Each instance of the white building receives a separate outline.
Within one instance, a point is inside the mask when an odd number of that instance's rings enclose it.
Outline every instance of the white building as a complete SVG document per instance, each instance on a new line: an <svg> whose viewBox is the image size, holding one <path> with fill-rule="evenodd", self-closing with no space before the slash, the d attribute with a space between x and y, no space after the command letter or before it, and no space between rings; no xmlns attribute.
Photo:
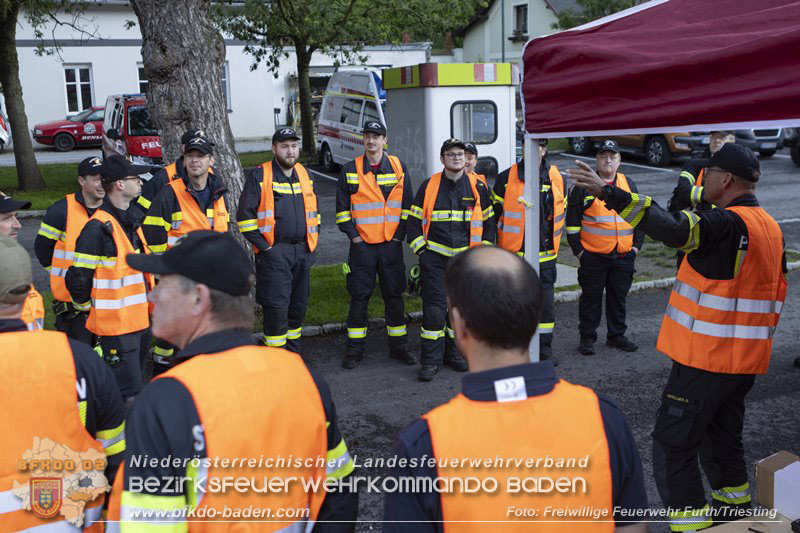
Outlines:
<svg viewBox="0 0 800 533"><path fill-rule="evenodd" d="M31 28L20 15L16 41L20 67L20 76L29 125L56 120L93 105L104 105L108 95L143 92L147 83L142 65L141 48L142 41L138 25L126 30L126 21L137 21L129 2L118 0L97 0L86 11L80 22L81 26L94 34L90 39L65 26L55 28L54 36L61 48L59 54L39 57L35 53L38 42ZM286 124L288 110L297 92L296 60L292 51L279 70L277 78L263 66L251 72L252 57L244 52L245 42L226 39L226 59L223 69L223 83L228 105L230 126L237 139L263 138L271 136L277 124ZM367 57L367 65L383 68L418 64L430 60L430 46L427 42L369 47L360 54ZM334 59L316 52L311 61L312 86L324 88L328 77L333 70ZM49 28L44 35L51 36Z"/></svg>

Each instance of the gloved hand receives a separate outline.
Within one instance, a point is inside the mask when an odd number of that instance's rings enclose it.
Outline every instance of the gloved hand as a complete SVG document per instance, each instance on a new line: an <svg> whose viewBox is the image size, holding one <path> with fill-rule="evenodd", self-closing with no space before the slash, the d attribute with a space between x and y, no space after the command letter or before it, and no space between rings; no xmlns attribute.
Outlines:
<svg viewBox="0 0 800 533"><path fill-rule="evenodd" d="M52 304L52 308L55 316L60 316L65 315L66 319L71 319L79 315L82 311L78 309L70 302L64 302L56 300L53 300Z"/></svg>
<svg viewBox="0 0 800 533"><path fill-rule="evenodd" d="M106 353L101 345L98 344L94 347L94 351L112 368L118 366L122 361L118 354L118 350L112 348Z"/></svg>

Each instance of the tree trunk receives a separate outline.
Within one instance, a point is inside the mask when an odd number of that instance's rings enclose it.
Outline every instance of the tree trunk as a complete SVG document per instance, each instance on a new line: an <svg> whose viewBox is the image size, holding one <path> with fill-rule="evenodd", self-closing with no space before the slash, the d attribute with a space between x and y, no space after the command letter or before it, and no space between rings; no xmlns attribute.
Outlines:
<svg viewBox="0 0 800 533"><path fill-rule="evenodd" d="M301 44L296 47L299 93L301 115L302 137L302 150L304 155L310 159L314 158L316 150L314 135L313 115L311 103L311 91L309 73L309 66L313 51L307 50L306 46Z"/></svg>
<svg viewBox="0 0 800 533"><path fill-rule="evenodd" d="M143 62L149 84L147 96L150 115L159 131L165 161L174 161L180 155L180 136L189 128L201 128L215 145L214 166L221 174L229 191L226 196L229 210L234 221L244 181L244 176L228 120L227 106L222 89L221 73L226 51L223 39L212 25L209 16L210 0L132 0L132 6L137 16L143 40L142 49ZM238 231L237 224L229 224L234 235L249 252L250 247Z"/></svg>
<svg viewBox="0 0 800 533"><path fill-rule="evenodd" d="M5 100L7 113L12 135L18 181L19 190L43 190L45 186L40 170L37 164L29 131L22 89L19 77L19 63L16 45L16 30L19 5L13 4L5 13L5 18L0 19L0 82Z"/></svg>

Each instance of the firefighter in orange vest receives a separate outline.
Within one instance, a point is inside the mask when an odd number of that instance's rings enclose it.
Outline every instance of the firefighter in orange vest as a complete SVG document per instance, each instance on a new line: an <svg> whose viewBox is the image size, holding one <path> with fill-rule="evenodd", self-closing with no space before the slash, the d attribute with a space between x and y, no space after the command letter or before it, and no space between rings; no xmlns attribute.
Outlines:
<svg viewBox="0 0 800 533"><path fill-rule="evenodd" d="M677 184L668 203L668 209L673 212L678 212L690 208L696 212L713 208L712 204L704 199L703 190L703 165L706 159L716 152L723 144L736 142L735 131L712 131L710 135L708 149L702 158L691 158L684 165L679 175ZM677 250L677 261L678 269L685 254Z"/></svg>
<svg viewBox="0 0 800 533"><path fill-rule="evenodd" d="M669 508L672 531L692 531L710 527L715 517L725 522L752 505L742 435L746 396L754 384L755 375L767 373L772 349L772 338L780 316L787 290L784 245L780 227L759 205L754 192L760 173L758 158L748 148L728 142L704 163L704 198L721 208L695 213L688 209L674 214L663 209L650 198L604 184L586 164L569 173L579 187L602 199L634 227L642 228L650 237L685 252L663 319L656 348L674 361L662 398L654 431L654 473L664 506ZM713 514L708 506L697 464L697 454L704 439L710 440L710 468L705 468L712 491Z"/></svg>
<svg viewBox="0 0 800 533"><path fill-rule="evenodd" d="M542 162L539 171L539 218L540 222L539 253L539 276L544 292L543 304L540 318L539 331L540 361L553 358L552 344L553 332L555 324L554 287L557 277L556 261L565 223L565 188L563 178L555 165L551 165L547 160L547 139L539 140L539 154ZM519 163L514 165L500 174L496 179L492 194L497 225L497 245L505 249L524 256L525 205L520 201L524 193L524 159Z"/></svg>
<svg viewBox="0 0 800 533"><path fill-rule="evenodd" d="M50 274L50 285L53 296L53 309L55 316L55 326L57 330L65 333L68 337L90 345L94 344L94 336L86 328L88 313L74 309L65 282L65 276L73 261L76 241L84 225L102 203L105 195L100 176L102 159L98 157L90 157L83 160L78 166L78 183L80 187L76 193L69 194L49 207L43 219L34 244L34 249L39 262Z"/></svg>
<svg viewBox="0 0 800 533"><path fill-rule="evenodd" d="M17 240L19 230L22 226L16 216L17 211L23 209L30 209L31 203L27 201L15 200L0 191L0 236L9 237ZM31 287L22 310L21 318L25 323L29 330L35 330L44 328L44 318L45 314L44 309L43 299L41 295L35 288Z"/></svg>
<svg viewBox="0 0 800 533"><path fill-rule="evenodd" d="M133 165L123 156L110 156L103 161L100 172L106 195L103 202L83 228L76 243L74 260L66 275L66 287L76 309L89 312L86 328L99 338L99 346L104 358L113 371L124 399L133 398L142 387L142 370L150 345L147 293L149 280L129 267L125 260L125 254L145 250L146 242L140 226L141 219L138 211L129 209L130 203L139 195L141 188L140 173L146 173L150 167Z"/></svg>
<svg viewBox="0 0 800 533"><path fill-rule="evenodd" d="M308 369L298 354L257 344L250 333L254 316L250 293L255 280L247 254L229 234L202 230L190 233L164 254L127 256L131 266L161 276L153 292L153 334L179 347L176 365L143 388L128 417L127 449L123 472L117 476L109 507L109 520L123 520L123 526L146 528L149 517L135 511L143 508L176 514L170 519L171 527L195 532L218 524L202 524L203 518L219 521L224 508L236 513L234 521L249 521L242 513L252 506L270 514L253 515L250 529L300 531L317 520L324 529L326 521L355 521L358 507L358 491L305 490L304 484L344 479L354 471L354 464L339 428L330 389L322 377ZM229 476L237 480L237 489L215 490L213 482ZM265 480L280 481L283 488L265 490ZM254 479L253 485L240 490L238 479ZM197 518L185 515L186 508L196 509ZM344 530L354 530L354 524L336 524ZM143 486L140 480L155 479Z"/></svg>
<svg viewBox="0 0 800 533"><path fill-rule="evenodd" d="M444 278L455 340L469 363L470 373L463 378L461 392L446 404L437 407L406 427L397 438L393 455L399 459L389 478L418 480L417 487L443 487L452 480L452 490L391 491L385 495L384 532L403 532L415 521L413 531L480 531L483 522L503 522L501 531L615 531L615 524L628 533L646 531L646 522L634 524L648 508L641 463L636 443L623 413L614 402L588 388L558 379L551 361L530 363L528 347L537 327L543 291L534 269L520 257L496 247L479 247L454 257ZM552 490L552 475L573 481L564 491ZM571 519L556 513L587 508L593 511ZM471 479L478 491L467 492L458 482ZM561 467L552 467L555 459L565 462ZM568 520L580 520L584 523L564 524ZM538 482L544 490L534 491ZM476 460L481 467L470 466ZM522 490L521 479L528 484Z"/></svg>
<svg viewBox="0 0 800 533"><path fill-rule="evenodd" d="M172 179L155 195L146 214L142 228L150 251L154 253L162 253L184 235L197 229L212 229L219 232L228 231L229 217L225 196L228 190L219 175L209 172L214 162L213 151L214 144L202 135L182 140L184 152L180 162L183 169L183 174ZM174 347L158 339L153 350L154 374L158 374L168 368L170 359L174 352Z"/></svg>
<svg viewBox="0 0 800 533"><path fill-rule="evenodd" d="M347 347L342 367L350 369L355 368L364 357L368 322L368 304L378 275L384 304L390 356L408 365L414 365L418 360L407 351L407 329L404 309L403 294L406 287L402 245L406 232L406 220L413 197L413 189L406 167L397 157L385 154L383 149L387 139L384 125L375 121L367 121L363 129L363 141L365 153L342 167L337 189L336 204L336 222L339 228L350 240L346 282L348 292L351 297L347 323Z"/></svg>
<svg viewBox="0 0 800 533"><path fill-rule="evenodd" d="M469 248L494 242L496 226L488 187L483 181L465 171L465 142L451 137L442 144L440 151L440 159L444 167L443 171L435 174L423 182L417 192L411 207L407 227L407 240L413 252L419 255L423 308L423 320L420 332L421 340L421 368L418 375L419 381L431 381L443 363L460 372L468 371L468 364L459 353L453 341L453 330L448 326L447 307L443 284L444 272L452 257Z"/></svg>
<svg viewBox="0 0 800 533"><path fill-rule="evenodd" d="M242 234L252 245L256 253L256 302L263 307L263 321L264 341L267 346L280 347L299 353L302 328L310 292L310 269L314 262L321 219L317 207L317 199L311 179L305 167L299 163L299 136L292 128L281 128L272 138L273 160L248 171L237 211L238 226Z"/></svg>
<svg viewBox="0 0 800 533"><path fill-rule="evenodd" d="M105 497L88 498L91 491L102 495L112 481L125 449L125 415L121 397L112 373L89 346L71 339L60 332L40 330L29 332L20 318L28 290L32 289L31 260L24 248L10 237L0 237L0 346L3 395L10 400L0 414L0 428L4 429L0 442L0 531L77 531L58 512L54 518L42 519L24 507L22 489L29 490L30 481L35 485L37 477L64 478L64 495L55 495L52 503L64 508L67 499L72 504L86 504L79 525L85 528L100 519ZM85 467L79 459L79 452L91 457L90 450L106 458L105 468ZM51 459L74 459L78 470L66 472L50 461L41 461L35 466L29 461ZM52 445L51 440L58 449L58 455L49 456ZM89 531L102 531L100 524L96 523ZM87 485L78 480L79 476L91 482ZM36 502L34 494L29 494L32 503Z"/></svg>
<svg viewBox="0 0 800 533"><path fill-rule="evenodd" d="M607 345L628 352L636 351L639 347L626 337L626 298L632 283L635 257L642 248L644 241L644 232L634 228L600 201L580 188L573 188L569 193L566 225L567 239L573 252L579 259L578 280L582 290L579 301L579 330L580 336L579 353L592 356L602 313L603 293L605 289L607 332ZM607 183L633 193L638 192L635 183L617 170L621 162L619 145L614 140L606 140L601 143L596 157L598 173Z"/></svg>

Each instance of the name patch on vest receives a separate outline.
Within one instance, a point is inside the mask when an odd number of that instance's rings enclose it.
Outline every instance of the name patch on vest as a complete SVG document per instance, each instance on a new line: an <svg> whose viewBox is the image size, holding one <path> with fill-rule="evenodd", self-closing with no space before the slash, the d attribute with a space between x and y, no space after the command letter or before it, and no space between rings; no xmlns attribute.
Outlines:
<svg viewBox="0 0 800 533"><path fill-rule="evenodd" d="M506 402L519 401L527 399L527 395L524 377L518 376L516 377L495 381L494 386L498 402Z"/></svg>

